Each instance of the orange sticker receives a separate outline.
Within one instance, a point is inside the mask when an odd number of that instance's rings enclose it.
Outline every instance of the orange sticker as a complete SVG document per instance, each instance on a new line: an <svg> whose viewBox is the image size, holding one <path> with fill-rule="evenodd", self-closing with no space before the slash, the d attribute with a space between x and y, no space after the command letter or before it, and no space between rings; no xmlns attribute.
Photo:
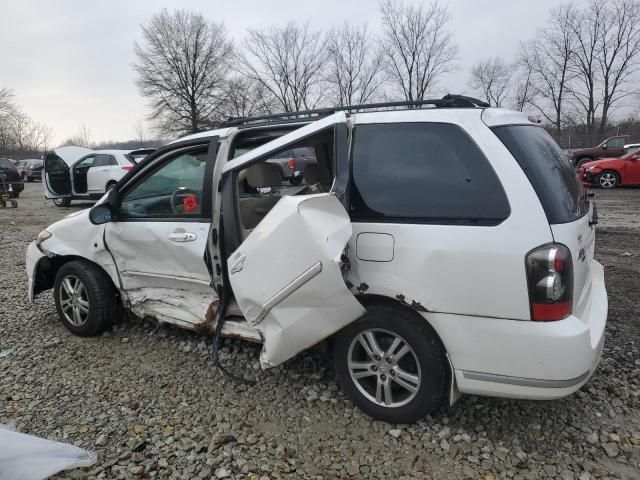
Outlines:
<svg viewBox="0 0 640 480"><path fill-rule="evenodd" d="M197 199L195 195L194 194L190 194L183 199L183 205L185 212L189 213L197 209Z"/></svg>

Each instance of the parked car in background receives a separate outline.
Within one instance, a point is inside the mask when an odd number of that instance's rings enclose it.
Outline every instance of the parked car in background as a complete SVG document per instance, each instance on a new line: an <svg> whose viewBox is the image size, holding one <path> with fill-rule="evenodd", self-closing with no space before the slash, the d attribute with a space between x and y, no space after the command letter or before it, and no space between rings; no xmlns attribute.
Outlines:
<svg viewBox="0 0 640 480"><path fill-rule="evenodd" d="M623 186L640 185L640 146L619 158L605 158L585 163L579 168L579 179L587 186L594 186L607 189Z"/></svg>
<svg viewBox="0 0 640 480"><path fill-rule="evenodd" d="M133 150L126 154L126 155L135 165L141 161L156 150L155 148L139 148L141 149Z"/></svg>
<svg viewBox="0 0 640 480"><path fill-rule="evenodd" d="M18 198L20 193L24 188L24 184L14 163L8 159L4 158L0 158L0 175L2 175L2 179L0 181L0 194L8 193L10 198Z"/></svg>
<svg viewBox="0 0 640 480"><path fill-rule="evenodd" d="M625 154L627 154L635 150L640 149L640 143L629 143L631 144L627 144L624 146L625 152Z"/></svg>
<svg viewBox="0 0 640 480"><path fill-rule="evenodd" d="M129 171L135 166L135 156L130 154L139 151L123 150L100 150L94 151L77 147L62 147L46 154L44 169L47 181L44 183L45 197L52 199L57 206L68 206L73 199L98 199ZM142 158L153 150L149 149L137 154L137 158ZM78 157L77 153L85 153Z"/></svg>
<svg viewBox="0 0 640 480"><path fill-rule="evenodd" d="M626 153L625 147L626 141L626 136L615 136L605 140L595 147L582 148L573 150L573 156L574 166L579 167L583 164L604 157L610 158L622 156Z"/></svg>
<svg viewBox="0 0 640 480"><path fill-rule="evenodd" d="M42 180L42 174L44 163L44 161L40 159L29 159L24 161L26 163L23 169L22 175L24 180L27 182L32 182L35 180Z"/></svg>
<svg viewBox="0 0 640 480"><path fill-rule="evenodd" d="M271 158L268 162L278 166L282 174L282 178L287 180L291 185L299 185L303 178L303 174L305 167L309 164L316 163L316 158L313 149L308 147L303 147L286 150Z"/></svg>
<svg viewBox="0 0 640 480"><path fill-rule="evenodd" d="M338 109L313 118L300 111L261 124L255 119L235 119L215 130L190 135L157 150L124 178L94 207L69 216L43 230L28 248L26 262L30 298L51 288L61 323L78 336L97 335L118 318L122 310L193 330L233 336L263 343L259 361L264 369L276 366L321 341L331 339L336 373L341 388L364 412L394 424L419 420L445 403L453 403L460 393L531 399L555 399L576 392L594 373L602 353L608 306L602 266L594 259L596 206L551 135L525 114L494 108L468 97L450 96L422 102L429 108L381 111L379 104L351 113ZM297 148L313 149L316 162L305 166L300 186L291 186L272 159ZM57 156L47 157L46 177L53 173ZM68 171L60 180L72 184Z"/></svg>

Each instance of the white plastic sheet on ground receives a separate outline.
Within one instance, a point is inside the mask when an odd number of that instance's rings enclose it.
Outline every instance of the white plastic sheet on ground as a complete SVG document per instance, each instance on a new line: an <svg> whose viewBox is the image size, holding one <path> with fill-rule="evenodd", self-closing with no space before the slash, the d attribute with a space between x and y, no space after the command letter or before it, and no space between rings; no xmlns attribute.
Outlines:
<svg viewBox="0 0 640 480"><path fill-rule="evenodd" d="M43 480L63 470L81 467L87 467L93 465L97 460L96 454L82 449L78 447L12 431L5 426L0 425L0 480Z"/></svg>

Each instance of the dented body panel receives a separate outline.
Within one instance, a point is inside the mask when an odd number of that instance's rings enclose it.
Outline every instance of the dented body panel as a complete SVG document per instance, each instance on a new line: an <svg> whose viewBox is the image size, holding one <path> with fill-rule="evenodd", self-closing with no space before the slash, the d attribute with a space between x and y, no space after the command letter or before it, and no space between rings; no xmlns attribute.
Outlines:
<svg viewBox="0 0 640 480"><path fill-rule="evenodd" d="M333 334L365 313L364 309L349 291L342 277L341 256L352 232L348 215L336 197L328 194L298 197L283 197L228 260L229 278L239 306L248 322L259 331L264 341L261 362L263 368L275 366Z"/></svg>

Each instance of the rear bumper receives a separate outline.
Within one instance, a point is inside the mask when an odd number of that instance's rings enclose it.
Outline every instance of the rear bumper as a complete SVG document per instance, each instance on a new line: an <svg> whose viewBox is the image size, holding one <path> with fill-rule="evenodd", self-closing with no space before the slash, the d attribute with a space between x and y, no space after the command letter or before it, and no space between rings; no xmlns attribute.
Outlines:
<svg viewBox="0 0 640 480"><path fill-rule="evenodd" d="M597 261L591 261L591 289L589 297L580 311L560 321L550 322L537 322L454 315L425 314L442 339L454 368L457 387L461 393L528 399L555 399L571 394L587 382L597 367L602 352L608 307L603 268Z"/></svg>
<svg viewBox="0 0 640 480"><path fill-rule="evenodd" d="M40 170L38 171L25 171L24 176L27 177L37 179L42 179L42 171Z"/></svg>

